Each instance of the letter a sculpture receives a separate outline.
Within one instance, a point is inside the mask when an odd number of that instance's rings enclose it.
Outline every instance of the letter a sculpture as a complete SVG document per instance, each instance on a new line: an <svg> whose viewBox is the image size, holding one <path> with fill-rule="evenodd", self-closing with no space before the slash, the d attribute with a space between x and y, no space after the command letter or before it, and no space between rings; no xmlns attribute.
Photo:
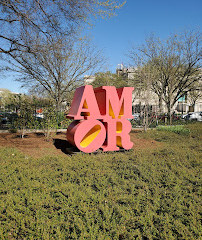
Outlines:
<svg viewBox="0 0 202 240"><path fill-rule="evenodd" d="M76 89L71 107L67 118L73 119L75 120L69 126L67 130L67 140L81 151L88 153L94 152L100 148L104 151L118 151L122 148L128 150L132 148L133 144L130 140L131 122L127 119L132 119L132 92L134 88L130 87L119 88L117 89L113 86L105 86L93 89L92 85L86 85Z"/></svg>

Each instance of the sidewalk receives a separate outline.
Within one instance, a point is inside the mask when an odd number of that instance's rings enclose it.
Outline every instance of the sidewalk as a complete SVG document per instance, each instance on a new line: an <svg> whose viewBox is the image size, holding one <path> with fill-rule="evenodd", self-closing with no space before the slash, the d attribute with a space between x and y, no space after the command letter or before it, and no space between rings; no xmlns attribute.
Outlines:
<svg viewBox="0 0 202 240"><path fill-rule="evenodd" d="M36 133L45 132L42 130L36 130L33 129L25 131L25 133ZM12 133L11 130L12 129L6 129L4 130L0 130L0 134L3 133ZM143 127L138 127L140 128L136 127L138 128L132 128L131 131L139 131L137 130L142 131L143 129ZM68 130L66 129L57 129L57 132L65 132ZM49 131L51 132L55 132L55 129L51 130ZM17 130L17 133L20 133L20 130ZM148 129L149 131L149 128Z"/></svg>
<svg viewBox="0 0 202 240"><path fill-rule="evenodd" d="M25 133L36 133L45 132L42 130L38 130L32 129L30 130L26 130ZM13 130L11 129L7 129L3 130L0 130L0 133L13 133L11 131ZM65 132L68 130L66 129L57 129L57 132ZM51 130L49 131L51 132L55 132L55 129ZM18 130L17 129L17 133L20 133L22 131Z"/></svg>

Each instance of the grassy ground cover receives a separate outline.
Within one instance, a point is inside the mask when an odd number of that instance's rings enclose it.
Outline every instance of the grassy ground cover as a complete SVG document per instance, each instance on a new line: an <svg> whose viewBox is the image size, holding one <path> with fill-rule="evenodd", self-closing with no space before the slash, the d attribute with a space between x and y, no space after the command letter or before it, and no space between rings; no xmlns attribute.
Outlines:
<svg viewBox="0 0 202 240"><path fill-rule="evenodd" d="M201 192L200 181L202 125L199 123L185 126L189 131L189 136L181 135L171 131L165 131L151 130L146 133L140 133L140 137L151 138L162 143L158 149L141 150L122 153L88 154L81 154L70 156L46 156L36 159L26 156L16 149L0 147L0 239L107 239L193 239L201 239L200 210L200 196Z"/></svg>
<svg viewBox="0 0 202 240"><path fill-rule="evenodd" d="M158 126L156 129L159 131L165 131L172 132L182 135L189 135L190 133L190 129L183 125L174 125L172 126Z"/></svg>

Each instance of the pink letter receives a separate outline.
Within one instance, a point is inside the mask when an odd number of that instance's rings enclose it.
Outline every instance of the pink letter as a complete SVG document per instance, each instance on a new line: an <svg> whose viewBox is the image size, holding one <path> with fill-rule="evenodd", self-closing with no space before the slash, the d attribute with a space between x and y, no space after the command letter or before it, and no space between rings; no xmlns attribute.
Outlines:
<svg viewBox="0 0 202 240"><path fill-rule="evenodd" d="M132 92L134 88L130 87L126 87L117 89L113 86L105 86L98 88L94 89L96 97L102 118L103 120L113 119L120 118L118 119L125 118L129 118L127 119L133 118L132 113Z"/></svg>
<svg viewBox="0 0 202 240"><path fill-rule="evenodd" d="M90 85L86 85L76 89L71 107L68 116L67 114L67 118L73 118L74 120L87 119L100 119L100 114L99 110L95 96L93 89L94 88Z"/></svg>
<svg viewBox="0 0 202 240"><path fill-rule="evenodd" d="M96 120L85 120L81 121L75 121L70 124L67 130L67 140L73 145L74 145L80 150L84 152L89 153L93 152L100 148L105 140L106 136L106 131L104 126L100 121Z"/></svg>
<svg viewBox="0 0 202 240"><path fill-rule="evenodd" d="M106 120L107 136L106 146L103 146L103 150L106 151L118 151L120 146L121 147L125 149L128 150L132 148L133 144L130 140L130 136L129 134L131 130L131 122L126 119L112 119L107 121Z"/></svg>

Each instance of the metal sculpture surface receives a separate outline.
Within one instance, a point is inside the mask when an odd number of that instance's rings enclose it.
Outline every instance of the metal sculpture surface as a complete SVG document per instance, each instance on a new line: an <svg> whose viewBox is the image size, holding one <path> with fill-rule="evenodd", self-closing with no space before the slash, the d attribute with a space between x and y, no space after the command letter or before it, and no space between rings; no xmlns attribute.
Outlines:
<svg viewBox="0 0 202 240"><path fill-rule="evenodd" d="M87 85L76 89L70 110L66 118L75 119L69 126L67 130L67 140L81 151L88 153L94 152L98 149L103 149L103 151L117 151L121 148L128 150L132 148L133 144L130 140L131 123L128 119L133 118L132 113L132 92L134 88L130 87L125 87L116 89L114 86L105 86L93 89L92 85Z"/></svg>

